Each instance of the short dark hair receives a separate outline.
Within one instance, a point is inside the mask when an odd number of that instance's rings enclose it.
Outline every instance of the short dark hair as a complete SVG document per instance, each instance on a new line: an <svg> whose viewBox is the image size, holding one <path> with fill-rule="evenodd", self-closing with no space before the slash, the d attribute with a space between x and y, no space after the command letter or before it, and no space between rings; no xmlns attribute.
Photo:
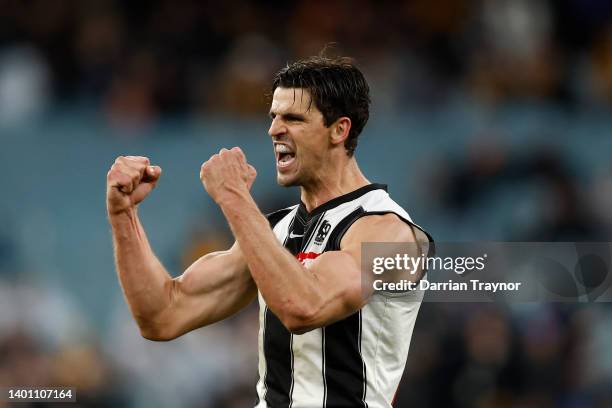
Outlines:
<svg viewBox="0 0 612 408"><path fill-rule="evenodd" d="M349 117L352 125L345 143L345 147L349 156L353 156L357 143L357 139L369 119L369 107L370 103L369 86L364 76L351 58L341 57L332 58L320 56L314 56L288 64L278 72L273 79L272 92L278 87L287 88L300 88L308 90L315 105L321 112L324 119L324 124L328 127L338 119L343 116Z"/></svg>

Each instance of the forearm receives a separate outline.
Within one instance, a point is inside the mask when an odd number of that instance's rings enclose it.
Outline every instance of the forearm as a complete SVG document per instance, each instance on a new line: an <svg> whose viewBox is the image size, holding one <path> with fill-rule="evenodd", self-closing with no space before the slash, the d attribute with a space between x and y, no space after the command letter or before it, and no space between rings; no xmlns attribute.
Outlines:
<svg viewBox="0 0 612 408"><path fill-rule="evenodd" d="M116 267L122 289L133 315L141 328L146 328L157 315L166 308L170 301L170 297L172 282L171 278L154 254L147 239L145 232L140 222L136 208L109 217L112 230Z"/></svg>
<svg viewBox="0 0 612 408"><path fill-rule="evenodd" d="M286 313L288 318L293 317L308 316L321 300L317 290L315 276L302 265L291 253L281 246L270 228L267 219L260 211L249 193L234 193L231 198L221 203L221 207L233 233L242 250L252 276L267 305L282 319Z"/></svg>

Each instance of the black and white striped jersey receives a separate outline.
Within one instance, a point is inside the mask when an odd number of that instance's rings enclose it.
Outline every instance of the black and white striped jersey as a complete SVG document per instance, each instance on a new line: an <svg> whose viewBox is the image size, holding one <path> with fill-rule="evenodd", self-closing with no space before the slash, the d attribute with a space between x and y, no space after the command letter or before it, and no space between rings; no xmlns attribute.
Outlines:
<svg viewBox="0 0 612 408"><path fill-rule="evenodd" d="M390 407L402 375L406 361L410 342L422 295L415 291L414 302L398 301L383 298L368 302L361 310L344 319L324 327L299 335L290 333L266 305L263 297L259 293L259 380L257 384L258 408L372 407ZM344 195L333 199L308 213L303 203L269 214L268 218L278 240L306 266L321 253L340 249L340 241L347 230L358 218L369 215L393 213L406 222L422 230L412 222L408 214L390 198L385 185L371 184Z"/></svg>

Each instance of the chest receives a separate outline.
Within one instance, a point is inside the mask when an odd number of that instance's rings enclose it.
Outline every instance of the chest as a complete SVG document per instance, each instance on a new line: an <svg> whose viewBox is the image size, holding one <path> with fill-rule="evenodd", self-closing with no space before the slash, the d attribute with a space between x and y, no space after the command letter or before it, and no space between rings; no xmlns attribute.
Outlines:
<svg viewBox="0 0 612 408"><path fill-rule="evenodd" d="M361 209L354 209L348 212L346 208L344 211L328 211L312 216L307 216L298 212L291 214L273 229L280 243L288 250L303 264L307 266L321 254L327 251L340 249L340 244L339 239L349 225L349 221L353 219Z"/></svg>

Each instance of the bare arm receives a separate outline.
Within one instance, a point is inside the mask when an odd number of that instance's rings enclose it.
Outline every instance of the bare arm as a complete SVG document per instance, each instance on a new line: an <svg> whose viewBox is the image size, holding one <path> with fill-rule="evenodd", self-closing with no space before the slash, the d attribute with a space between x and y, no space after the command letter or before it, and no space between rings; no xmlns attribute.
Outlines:
<svg viewBox="0 0 612 408"><path fill-rule="evenodd" d="M392 214L365 217L355 222L342 240L340 251L327 252L318 257L309 267L305 267L288 251L282 247L268 226L267 220L259 210L248 189L249 172L253 172L239 148L223 149L202 166L201 177L206 189L221 208L239 244L252 276L267 305L291 332L301 333L330 324L359 310L367 301L370 294L362 290L361 269L361 243L369 241L400 242L415 242L415 237L412 228Z"/></svg>
<svg viewBox="0 0 612 408"><path fill-rule="evenodd" d="M361 309L370 298L373 291L373 273L362 273L362 242L386 242L409 243L417 242L417 235L412 227L401 220L393 213L383 215L371 215L360 218L348 229L340 243L340 250L326 252L319 256L307 269L314 282L313 292L318 294L318 302L314 304L307 317L298 323L304 332L327 325L350 315ZM413 256L417 256L417 245L408 245L406 249ZM421 278L418 274L411 277L415 280Z"/></svg>
<svg viewBox="0 0 612 408"><path fill-rule="evenodd" d="M222 207L237 240L241 245L252 275L268 306L291 332L302 333L331 324L356 312L369 300L372 292L371 284L363 285L363 279L371 276L363 276L361 270L361 242L415 242L416 238L412 228L392 214L363 217L350 227L341 243L341 250L325 252L318 257L306 268L291 253L281 246L272 234L264 228L265 219L251 200L245 197L226 201Z"/></svg>
<svg viewBox="0 0 612 408"><path fill-rule="evenodd" d="M137 205L154 188L162 169L149 165L148 159L140 157L118 158L109 172L107 180L107 209L112 230L117 272L125 297L143 336L152 340L169 340L197 328L224 319L240 310L253 300L256 294L256 288L247 268L238 245L234 245L230 250L212 253L201 258L188 268L180 277L173 279L153 253L137 213Z"/></svg>

